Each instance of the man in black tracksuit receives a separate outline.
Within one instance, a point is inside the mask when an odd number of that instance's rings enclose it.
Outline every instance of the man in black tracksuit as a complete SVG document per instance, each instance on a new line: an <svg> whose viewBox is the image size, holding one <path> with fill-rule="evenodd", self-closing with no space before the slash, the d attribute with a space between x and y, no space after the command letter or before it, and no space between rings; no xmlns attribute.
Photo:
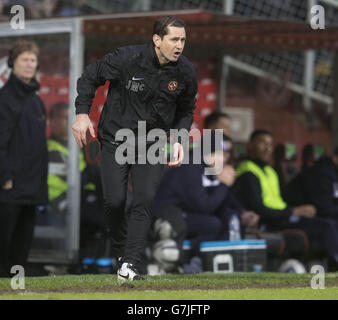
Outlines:
<svg viewBox="0 0 338 320"><path fill-rule="evenodd" d="M138 142L137 129L141 120L146 122L147 133L152 129L159 128L168 132L171 128L189 130L193 120L193 112L195 108L195 98L197 91L197 82L193 66L182 54L186 39L184 22L174 17L165 17L155 22L152 42L146 45L122 47L107 55L102 59L87 67L78 83L78 96L76 100L76 120L73 126L74 137L81 148L86 142L87 129L94 138L95 134L89 118L90 107L97 87L109 80L110 84L107 99L101 117L98 130L98 137L101 143L101 169L104 194L105 216L114 254L117 257L124 257L117 274L120 280L131 280L142 279L135 267L140 261L151 220L151 209L154 196L161 177L164 166L159 163L140 162L138 158L133 158L137 164L126 163L122 165L117 162L118 147L122 144L116 137L120 129L128 128L135 134ZM133 202L127 224L125 214L126 192L129 172L131 176L133 191ZM180 166L183 160L183 146L178 142L173 145L174 158L168 165L175 167ZM148 151L152 143L147 143L146 147ZM136 151L141 151L136 143ZM145 156L144 152L137 156Z"/></svg>

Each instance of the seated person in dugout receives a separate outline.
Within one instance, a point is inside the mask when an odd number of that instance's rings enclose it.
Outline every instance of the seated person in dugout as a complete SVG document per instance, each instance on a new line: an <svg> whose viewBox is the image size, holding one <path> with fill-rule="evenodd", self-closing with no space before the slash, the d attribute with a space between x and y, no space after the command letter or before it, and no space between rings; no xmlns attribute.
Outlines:
<svg viewBox="0 0 338 320"><path fill-rule="evenodd" d="M305 198L317 208L318 216L333 219L338 225L338 147L334 150L334 154L330 157L323 157L314 163L312 167L307 170L303 177L303 185Z"/></svg>
<svg viewBox="0 0 338 320"><path fill-rule="evenodd" d="M227 136L231 137L231 119L229 115L225 113L217 111L214 111L205 118L204 123L204 128L206 129L210 129L213 131L217 129L223 129L224 134Z"/></svg>
<svg viewBox="0 0 338 320"><path fill-rule="evenodd" d="M232 146L232 142L230 138L224 135L221 138L221 147L216 151L215 133L211 133L211 148L208 150L203 150L203 141L206 137L206 134L197 147L199 152L203 155L203 160L196 164L192 163L192 151L189 155L189 164L184 164L178 168L168 170L161 181L154 204L154 214L155 218L161 218L167 220L171 225L175 234L174 238L178 243L178 248L182 247L183 240L187 239L191 240L191 248L194 256L199 255L200 242L204 241L229 240L229 228L228 224L229 218L234 213L238 215L243 227L255 227L258 223L258 216L253 212L245 211L241 205L236 199L230 190L235 178L235 170L228 162L231 156ZM212 169L219 168L221 170L215 170L215 174L211 175L206 175L206 168Z"/></svg>
<svg viewBox="0 0 338 320"><path fill-rule="evenodd" d="M68 207L68 202L67 195L68 185L67 180L69 155L68 146L68 104L62 102L58 102L50 106L49 119L51 134L47 141L49 163L48 164L48 183L49 205L47 212L44 216L38 218L41 224L49 224L61 227L65 226ZM103 228L103 215L101 181L98 167L93 164L87 163L84 153L81 151L79 155L79 169L81 173L81 230L80 243L81 249L91 243L97 232L102 232Z"/></svg>
<svg viewBox="0 0 338 320"><path fill-rule="evenodd" d="M247 210L252 210L260 215L260 225L265 227L268 232L280 231L284 229L299 229L304 231L310 239L318 240L330 257L336 266L338 266L338 234L336 225L334 221L330 219L321 218L316 216L316 208L312 205L303 205L295 207L290 207L283 199L280 193L278 177L275 171L269 164L273 151L273 136L268 130L256 130L251 135L248 145L248 158L240 163L237 169L237 178L233 188L238 200L242 203Z"/></svg>

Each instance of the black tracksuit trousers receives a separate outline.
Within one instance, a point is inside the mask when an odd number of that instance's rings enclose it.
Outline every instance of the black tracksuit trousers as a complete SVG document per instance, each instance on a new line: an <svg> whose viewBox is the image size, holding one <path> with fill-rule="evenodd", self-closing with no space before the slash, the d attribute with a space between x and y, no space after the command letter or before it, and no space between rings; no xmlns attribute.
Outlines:
<svg viewBox="0 0 338 320"><path fill-rule="evenodd" d="M115 158L116 146L103 144L101 151L101 170L104 198L104 207L105 221L112 248L112 255L116 257L124 256L124 261L137 265L140 261L146 245L147 237L151 223L152 214L151 210L154 198L163 173L164 164L139 164L136 160L136 164L118 164ZM127 218L125 210L129 175L130 173L133 192L133 197L130 211Z"/></svg>
<svg viewBox="0 0 338 320"><path fill-rule="evenodd" d="M9 277L11 267L15 265L20 265L25 267L28 258L29 252L33 238L35 221L35 205L23 205L8 203L0 203L0 276L5 277Z"/></svg>

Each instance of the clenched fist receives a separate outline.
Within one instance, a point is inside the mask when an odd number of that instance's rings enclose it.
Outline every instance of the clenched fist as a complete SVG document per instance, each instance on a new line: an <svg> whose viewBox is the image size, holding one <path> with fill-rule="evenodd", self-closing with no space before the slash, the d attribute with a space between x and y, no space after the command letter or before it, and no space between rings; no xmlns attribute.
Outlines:
<svg viewBox="0 0 338 320"><path fill-rule="evenodd" d="M94 139L95 137L95 131L90 119L88 115L86 114L78 114L75 121L72 126L72 129L74 137L77 143L81 148L86 145L87 145L87 138L86 133L87 135L87 130L89 130L90 134Z"/></svg>

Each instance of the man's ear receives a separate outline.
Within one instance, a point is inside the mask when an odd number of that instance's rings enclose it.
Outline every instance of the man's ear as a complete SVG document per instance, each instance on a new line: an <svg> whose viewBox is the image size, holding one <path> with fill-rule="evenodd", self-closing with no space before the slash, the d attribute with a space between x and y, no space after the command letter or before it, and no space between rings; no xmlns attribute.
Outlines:
<svg viewBox="0 0 338 320"><path fill-rule="evenodd" d="M155 47L160 48L161 42L162 40L160 36L156 34L153 35L153 40Z"/></svg>

